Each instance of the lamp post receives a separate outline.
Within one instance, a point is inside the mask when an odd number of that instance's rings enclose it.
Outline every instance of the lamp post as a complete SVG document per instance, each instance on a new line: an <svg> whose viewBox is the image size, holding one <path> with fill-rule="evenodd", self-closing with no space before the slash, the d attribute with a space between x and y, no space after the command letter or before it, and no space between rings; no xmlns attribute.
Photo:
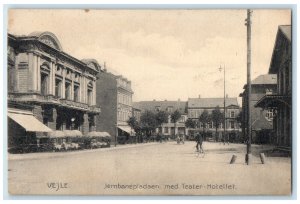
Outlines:
<svg viewBox="0 0 300 204"><path fill-rule="evenodd" d="M222 69L221 64L219 70L221 72L223 68L224 76L224 103L223 101L224 105L223 103L224 107L223 119L224 127L223 125L224 133L224 137L223 135L224 139L223 137L224 140L223 141L225 146L226 134L226 104L225 97L226 97L225 95L226 91L225 93L226 88L225 83L226 80L225 75L226 77L225 72L226 72L225 65L224 65Z"/></svg>
<svg viewBox="0 0 300 204"><path fill-rule="evenodd" d="M247 11L247 17L245 25L247 26L247 92L246 90L247 96L247 134L248 138L247 147L247 153L245 157L245 162L249 165L251 161L251 114L250 110L251 92L251 16L252 12L249 8Z"/></svg>

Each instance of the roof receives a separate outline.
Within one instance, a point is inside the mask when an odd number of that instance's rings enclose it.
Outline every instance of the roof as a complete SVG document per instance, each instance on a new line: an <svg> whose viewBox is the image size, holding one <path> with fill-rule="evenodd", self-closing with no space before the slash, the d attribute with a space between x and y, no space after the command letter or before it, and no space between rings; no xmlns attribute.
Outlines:
<svg viewBox="0 0 300 204"><path fill-rule="evenodd" d="M188 108L213 108L218 107L216 106L223 107L224 105L224 98L189 98L188 101ZM225 103L226 103L226 107L231 106L229 105L239 106L238 103L237 98L226 98Z"/></svg>
<svg viewBox="0 0 300 204"><path fill-rule="evenodd" d="M266 75L261 75L256 78L253 80L251 82L252 85L267 84L277 84L277 75L275 74L264 74Z"/></svg>
<svg viewBox="0 0 300 204"><path fill-rule="evenodd" d="M98 60L92 59L82 59L81 61L85 63L89 68L94 69L94 70L99 72L101 68L101 67L97 61Z"/></svg>
<svg viewBox="0 0 300 204"><path fill-rule="evenodd" d="M279 28L288 40L291 41L291 25L280 25Z"/></svg>
<svg viewBox="0 0 300 204"><path fill-rule="evenodd" d="M278 71L281 64L286 63L291 61L291 35L292 29L291 25L279 25L278 28L273 50L270 64L269 69L269 74L274 74Z"/></svg>
<svg viewBox="0 0 300 204"><path fill-rule="evenodd" d="M168 107L173 107L173 111L177 110L182 113L184 113L186 112L186 108L187 102L185 101L168 101L166 100L162 101L158 101L155 100L151 101L145 101L135 102L133 103L133 107L134 107L141 110L142 111L148 110L152 111L156 111L156 107L160 107L160 110L165 111L166 111Z"/></svg>

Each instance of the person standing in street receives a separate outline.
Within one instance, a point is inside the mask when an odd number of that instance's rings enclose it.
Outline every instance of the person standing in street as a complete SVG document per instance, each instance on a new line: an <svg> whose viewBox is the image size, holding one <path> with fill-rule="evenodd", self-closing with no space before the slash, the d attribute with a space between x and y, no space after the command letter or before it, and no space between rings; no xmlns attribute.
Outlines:
<svg viewBox="0 0 300 204"><path fill-rule="evenodd" d="M198 132L196 136L196 143L197 141L196 147L197 151L201 153L204 153L203 146L203 135L202 135Z"/></svg>

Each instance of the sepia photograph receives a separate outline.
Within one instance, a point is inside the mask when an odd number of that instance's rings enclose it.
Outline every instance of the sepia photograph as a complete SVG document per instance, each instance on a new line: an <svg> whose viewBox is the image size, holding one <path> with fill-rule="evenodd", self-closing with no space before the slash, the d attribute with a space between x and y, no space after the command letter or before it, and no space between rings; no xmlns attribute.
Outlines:
<svg viewBox="0 0 300 204"><path fill-rule="evenodd" d="M291 196L293 189L292 160L293 156L292 115L292 77L292 8L267 8L179 9L100 9L91 7L82 9L59 9L9 8L7 15L7 68L7 117L7 170L8 194L13 195L28 195L147 196Z"/></svg>

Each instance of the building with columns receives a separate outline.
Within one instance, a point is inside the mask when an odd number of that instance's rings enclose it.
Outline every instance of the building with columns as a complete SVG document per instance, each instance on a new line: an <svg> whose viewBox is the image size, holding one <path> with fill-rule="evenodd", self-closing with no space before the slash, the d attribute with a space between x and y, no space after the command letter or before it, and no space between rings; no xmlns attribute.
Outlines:
<svg viewBox="0 0 300 204"><path fill-rule="evenodd" d="M87 134L91 130L95 129L95 115L100 114L100 108L96 106L96 77L100 70L100 67L96 60L91 59L79 60L64 52L60 42L54 34L49 32L34 32L27 36L16 36L8 33L8 68L8 104L9 110L13 109L14 114L22 113L24 109L32 113L35 118L46 126L53 130L80 130L83 134ZM18 123L13 116L9 115L9 124ZM22 121L26 121L26 117L24 116Z"/></svg>

